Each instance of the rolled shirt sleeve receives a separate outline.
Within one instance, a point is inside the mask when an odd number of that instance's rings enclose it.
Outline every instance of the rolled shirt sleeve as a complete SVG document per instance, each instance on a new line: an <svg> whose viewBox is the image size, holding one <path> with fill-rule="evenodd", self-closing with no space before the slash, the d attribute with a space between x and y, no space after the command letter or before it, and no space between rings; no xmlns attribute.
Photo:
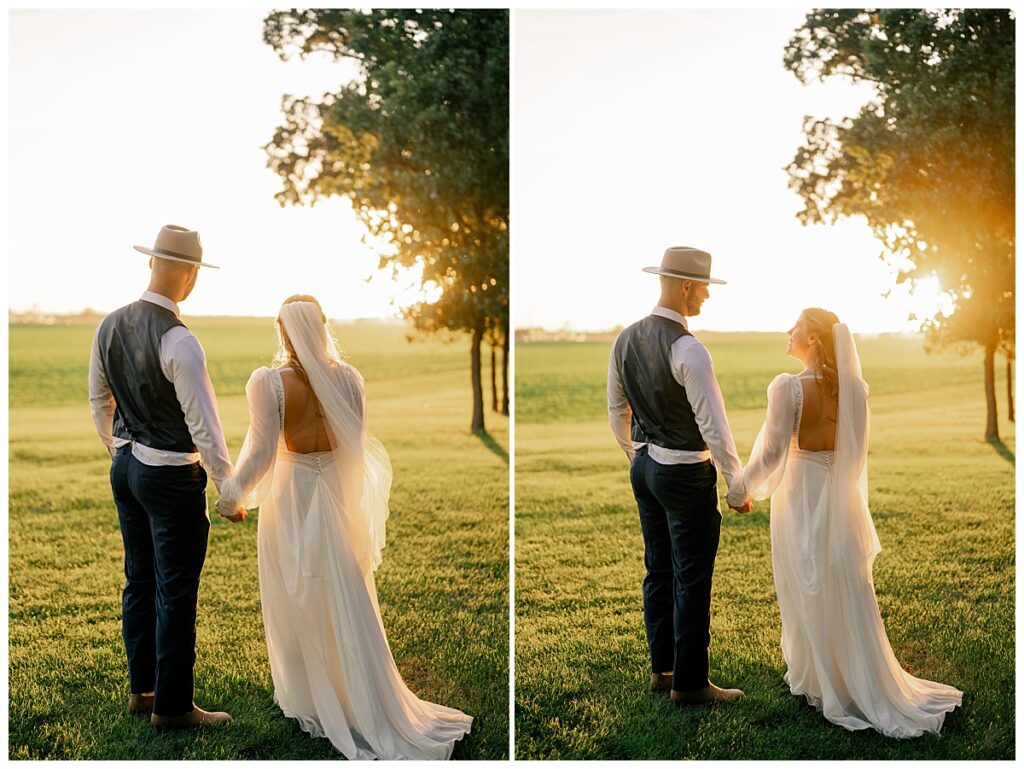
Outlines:
<svg viewBox="0 0 1024 769"><path fill-rule="evenodd" d="M706 348L692 337L685 337L673 344L672 353L673 371L676 378L684 387L702 437L708 446L715 464L721 471L728 485L727 501L730 506L739 507L743 505L748 496L744 487L742 467L726 415L724 400L714 372L711 356ZM688 339L692 341L686 344L680 344Z"/></svg>
<svg viewBox="0 0 1024 769"><path fill-rule="evenodd" d="M175 333L177 329L168 331L161 343L161 361L165 374L173 385L192 439L213 482L219 493L223 483L232 473L232 467L218 413L215 393L207 370L205 354L197 338L182 327L183 333Z"/></svg>

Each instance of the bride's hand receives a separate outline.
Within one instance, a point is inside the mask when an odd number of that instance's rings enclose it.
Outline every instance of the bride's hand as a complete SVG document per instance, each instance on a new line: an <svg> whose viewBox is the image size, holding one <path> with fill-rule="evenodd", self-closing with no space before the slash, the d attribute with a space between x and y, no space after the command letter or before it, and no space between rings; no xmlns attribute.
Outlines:
<svg viewBox="0 0 1024 769"><path fill-rule="evenodd" d="M224 517L233 522L239 522L246 519L247 515L246 511L242 506L238 506L234 514L225 516Z"/></svg>
<svg viewBox="0 0 1024 769"><path fill-rule="evenodd" d="M247 516L246 510L236 503L232 504L228 503L222 496L218 501L216 505L220 517L224 518L233 522L238 522L244 520Z"/></svg>
<svg viewBox="0 0 1024 769"><path fill-rule="evenodd" d="M752 500L748 497L741 507L736 507L729 505L730 508L740 514L744 514L750 512L752 508Z"/></svg>

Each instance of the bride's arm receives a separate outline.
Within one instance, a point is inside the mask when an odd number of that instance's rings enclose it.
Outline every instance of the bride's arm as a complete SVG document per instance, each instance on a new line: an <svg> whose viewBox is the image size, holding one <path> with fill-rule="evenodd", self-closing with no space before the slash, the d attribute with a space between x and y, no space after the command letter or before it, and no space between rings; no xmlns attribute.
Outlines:
<svg viewBox="0 0 1024 769"><path fill-rule="evenodd" d="M747 492L754 499L765 499L771 495L781 480L784 472L795 421L795 403L790 374L781 374L773 380L768 389L768 404L765 421L760 431L743 474L744 485Z"/></svg>
<svg viewBox="0 0 1024 769"><path fill-rule="evenodd" d="M273 387L272 374L269 369L262 367L253 372L245 387L249 410L249 428L235 467L235 474L223 485L217 506L222 515L234 511L239 504L251 508L259 505L269 489L269 471L276 457L279 434L281 429L277 398Z"/></svg>

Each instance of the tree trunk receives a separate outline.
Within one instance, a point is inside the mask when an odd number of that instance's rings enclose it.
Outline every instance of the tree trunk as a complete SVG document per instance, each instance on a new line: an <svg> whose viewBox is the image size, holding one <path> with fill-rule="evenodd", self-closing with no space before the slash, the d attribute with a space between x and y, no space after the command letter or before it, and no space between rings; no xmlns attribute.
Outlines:
<svg viewBox="0 0 1024 769"><path fill-rule="evenodd" d="M496 349L493 343L490 345L491 361L490 367L491 381L491 399L492 411L497 412L498 410L497 372L496 359Z"/></svg>
<svg viewBox="0 0 1024 769"><path fill-rule="evenodd" d="M984 353L984 378L987 407L987 420L985 434L985 439L989 441L999 440L997 409L995 390L994 357L996 345L993 341L985 344Z"/></svg>
<svg viewBox="0 0 1024 769"><path fill-rule="evenodd" d="M1013 391L1013 380L1012 369L1013 357L1007 355L1006 366L1007 389L1008 407L1008 418L1010 422L1015 422L1014 400Z"/></svg>
<svg viewBox="0 0 1024 769"><path fill-rule="evenodd" d="M509 335L507 332L503 335L502 352L502 406L501 413L507 417L509 414L509 347Z"/></svg>
<svg viewBox="0 0 1024 769"><path fill-rule="evenodd" d="M473 398L473 411L471 429L473 433L481 433L485 432L483 398L482 394L481 349L483 334L482 324L473 330L471 353L471 363Z"/></svg>

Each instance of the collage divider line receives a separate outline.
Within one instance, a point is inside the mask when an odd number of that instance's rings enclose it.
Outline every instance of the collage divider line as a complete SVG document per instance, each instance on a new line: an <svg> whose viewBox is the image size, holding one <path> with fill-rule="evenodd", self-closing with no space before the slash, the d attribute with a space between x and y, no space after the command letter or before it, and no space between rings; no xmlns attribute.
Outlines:
<svg viewBox="0 0 1024 769"><path fill-rule="evenodd" d="M515 420L516 407L515 386L516 379L515 300L515 282L511 261L514 250L514 231L512 225L514 218L514 164L515 146L514 135L515 33L515 10L509 7L509 43L508 47L509 65L509 177L508 287L509 304L508 341L509 357L508 363L509 426L508 431L509 455L509 561L508 584L509 606L508 684L509 700L509 737L508 760L515 761L515 506L516 427Z"/></svg>

